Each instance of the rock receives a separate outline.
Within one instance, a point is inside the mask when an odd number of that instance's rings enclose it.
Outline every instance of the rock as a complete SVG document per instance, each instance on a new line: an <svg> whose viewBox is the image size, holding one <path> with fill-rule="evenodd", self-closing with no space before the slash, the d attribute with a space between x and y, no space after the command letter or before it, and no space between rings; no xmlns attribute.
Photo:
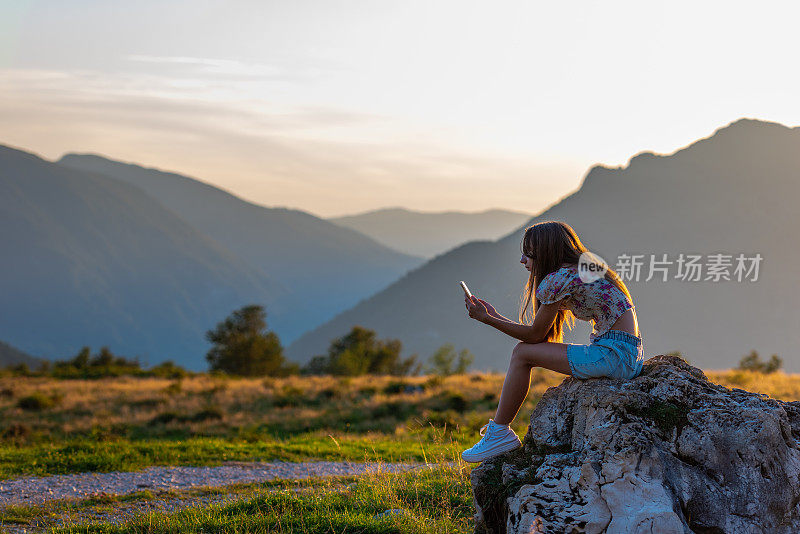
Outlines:
<svg viewBox="0 0 800 534"><path fill-rule="evenodd" d="M484 462L472 471L471 479L476 510L476 533L693 533L800 533L800 402L782 402L763 395L710 383L703 372L675 356L659 355L645 362L641 375L631 381L602 378L580 380L569 377L558 386L547 390L531 415L531 423L521 448Z"/></svg>

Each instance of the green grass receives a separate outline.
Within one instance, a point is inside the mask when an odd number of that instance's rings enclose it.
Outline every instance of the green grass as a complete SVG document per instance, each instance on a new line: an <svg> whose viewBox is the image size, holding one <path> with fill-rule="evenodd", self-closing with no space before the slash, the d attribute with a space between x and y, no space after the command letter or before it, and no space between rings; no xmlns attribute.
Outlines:
<svg viewBox="0 0 800 534"><path fill-rule="evenodd" d="M468 474L459 467L442 467L398 475L384 474L367 475L348 485L333 482L306 492L286 489L261 494L230 504L193 508L170 514L150 513L141 515L125 525L97 524L71 526L53 530L57 533L180 533L185 532L224 533L396 533L400 534L445 533L472 533L473 506ZM399 514L380 517L386 510L402 510Z"/></svg>
<svg viewBox="0 0 800 534"><path fill-rule="evenodd" d="M100 512L111 512L127 505L145 502L151 503L160 501L167 502L175 499L188 500L217 495L222 495L227 498L250 499L266 491L293 488L313 489L319 487L352 483L359 478L355 475L328 477L312 477L300 480L284 479L277 479L253 483L237 483L220 487L199 487L183 489L144 490L122 495L110 494L95 495L84 499L74 498L58 499L35 505L13 505L0 509L0 532L4 525L14 524L31 526L35 523L39 530L55 525L59 517L84 518L73 522L92 521L93 514Z"/></svg>
<svg viewBox="0 0 800 534"><path fill-rule="evenodd" d="M432 431L413 435L402 436L375 434L371 435L340 435L334 436L315 434L299 435L284 439L261 440L252 442L217 438L193 438L179 441L165 440L129 440L103 441L77 440L51 444L16 445L0 444L0 479L26 475L43 475L88 472L131 471L159 465L218 465L227 461L273 461L338 460L395 462L404 461L424 462L434 457L447 457L452 461L465 446L470 446L477 438L471 431L445 437Z"/></svg>

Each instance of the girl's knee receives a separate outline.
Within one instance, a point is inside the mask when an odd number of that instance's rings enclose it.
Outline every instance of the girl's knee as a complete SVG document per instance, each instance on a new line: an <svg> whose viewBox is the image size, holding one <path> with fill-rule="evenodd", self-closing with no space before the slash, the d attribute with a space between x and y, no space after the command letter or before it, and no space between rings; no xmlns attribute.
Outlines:
<svg viewBox="0 0 800 534"><path fill-rule="evenodd" d="M530 350L530 345L522 342L516 345L512 351L511 360L512 365L529 367L530 368L537 366L536 359Z"/></svg>

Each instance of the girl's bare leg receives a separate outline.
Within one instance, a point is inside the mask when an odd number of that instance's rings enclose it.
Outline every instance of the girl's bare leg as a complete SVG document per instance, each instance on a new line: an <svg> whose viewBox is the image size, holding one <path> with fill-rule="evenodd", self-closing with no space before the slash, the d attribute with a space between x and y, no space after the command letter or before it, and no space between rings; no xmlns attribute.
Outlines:
<svg viewBox="0 0 800 534"><path fill-rule="evenodd" d="M521 407L529 391L531 369L537 366L553 370L567 375L571 375L567 357L567 344L561 343L544 342L535 344L520 343L513 349L510 365L504 381L500 398L494 421L499 424L508 425L513 421Z"/></svg>

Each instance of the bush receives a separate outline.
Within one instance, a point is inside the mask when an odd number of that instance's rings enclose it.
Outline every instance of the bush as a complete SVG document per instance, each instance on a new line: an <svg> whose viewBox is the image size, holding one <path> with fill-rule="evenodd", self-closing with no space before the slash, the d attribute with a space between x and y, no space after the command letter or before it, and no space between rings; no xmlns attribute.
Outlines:
<svg viewBox="0 0 800 534"><path fill-rule="evenodd" d="M746 370L758 372L766 374L772 373L778 370L782 367L783 363L782 359L775 354L772 355L769 360L765 362L761 360L757 351L752 350L749 355L743 357L740 361L737 369L742 370Z"/></svg>
<svg viewBox="0 0 800 534"><path fill-rule="evenodd" d="M376 339L376 332L360 326L354 326L348 334L331 342L327 356L320 355L313 357L302 370L302 374L315 375L328 374L342 376L356 376L368 374L379 375L392 375L399 376L418 373L420 367L416 361L418 356L414 355L406 359L400 359L402 344L398 339L380 340Z"/></svg>
<svg viewBox="0 0 800 534"><path fill-rule="evenodd" d="M151 368L147 373L148 375L158 377L173 379L184 378L190 373L187 370L177 365L172 360L168 360Z"/></svg>
<svg viewBox="0 0 800 534"><path fill-rule="evenodd" d="M294 407L302 405L306 400L302 390L293 386L285 385L280 394L273 399L273 405L277 407Z"/></svg>
<svg viewBox="0 0 800 534"><path fill-rule="evenodd" d="M37 392L31 395L23 397L18 400L17 406L23 410L32 411L42 411L54 407L60 403L62 399L62 395L55 393L57 394L46 395L40 392Z"/></svg>
<svg viewBox="0 0 800 534"><path fill-rule="evenodd" d="M424 386L427 389L429 389L441 386L444 382L444 378L439 375L434 375L429 378L425 381Z"/></svg>
<svg viewBox="0 0 800 534"><path fill-rule="evenodd" d="M150 424L167 424L174 421L179 421L184 418L174 411L168 411L157 415L151 419Z"/></svg>
<svg viewBox="0 0 800 534"><path fill-rule="evenodd" d="M404 382L391 382L384 387L383 392L388 395L396 395L404 392L406 385Z"/></svg>
<svg viewBox="0 0 800 534"><path fill-rule="evenodd" d="M449 390L441 393L431 398L430 403L431 408L438 411L454 411L458 413L464 413L468 408L470 404L469 400L464 395L459 392Z"/></svg>
<svg viewBox="0 0 800 534"><path fill-rule="evenodd" d="M222 410L217 407L213 406L205 409L193 415L189 420L196 422L202 422L212 420L220 420L224 418L224 414Z"/></svg>
<svg viewBox="0 0 800 534"><path fill-rule="evenodd" d="M474 360L474 355L471 354L469 350L464 349L457 353L454 346L449 343L441 346L429 359L430 366L426 370L427 373L443 376L447 376L455 374L464 374L468 369Z"/></svg>
<svg viewBox="0 0 800 534"><path fill-rule="evenodd" d="M13 423L6 427L0 435L3 439L15 441L24 441L32 434L30 427L22 423Z"/></svg>
<svg viewBox="0 0 800 534"><path fill-rule="evenodd" d="M376 387L370 386L365 386L367 387L362 387L358 389L358 394L363 397L370 398L375 395L378 391Z"/></svg>
<svg viewBox="0 0 800 534"><path fill-rule="evenodd" d="M85 346L73 358L66 360L57 360L51 365L41 365L38 374L51 376L55 378L70 379L78 378L91 379L128 375L139 376L164 376L175 377L185 375L187 372L172 362L166 362L147 371L143 370L138 359L129 359L113 354L108 347L102 347L97 354L92 355L90 347Z"/></svg>
<svg viewBox="0 0 800 534"><path fill-rule="evenodd" d="M171 383L163 390L165 394L171 395L175 395L180 394L183 390L183 384L181 379L177 379Z"/></svg>
<svg viewBox="0 0 800 534"><path fill-rule="evenodd" d="M320 399L329 400L343 396L342 395L342 391L337 388L328 387L322 390L317 394Z"/></svg>

